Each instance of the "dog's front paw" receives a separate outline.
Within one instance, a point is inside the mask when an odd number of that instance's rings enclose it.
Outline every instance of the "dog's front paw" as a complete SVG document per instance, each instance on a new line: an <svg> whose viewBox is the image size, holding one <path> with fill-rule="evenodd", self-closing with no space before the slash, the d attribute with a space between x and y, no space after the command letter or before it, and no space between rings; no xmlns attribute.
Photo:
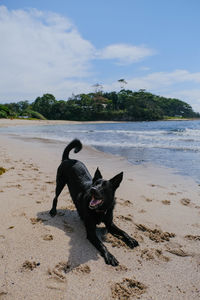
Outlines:
<svg viewBox="0 0 200 300"><path fill-rule="evenodd" d="M126 242L127 245L132 249L135 247L139 246L139 242L138 244L137 240L133 239L134 238L129 237Z"/></svg>
<svg viewBox="0 0 200 300"><path fill-rule="evenodd" d="M106 264L114 266L118 266L119 262L117 260L111 253L107 252L105 255L104 259L105 259Z"/></svg>
<svg viewBox="0 0 200 300"><path fill-rule="evenodd" d="M51 209L49 213L51 216L52 217L53 217L57 214L57 210Z"/></svg>

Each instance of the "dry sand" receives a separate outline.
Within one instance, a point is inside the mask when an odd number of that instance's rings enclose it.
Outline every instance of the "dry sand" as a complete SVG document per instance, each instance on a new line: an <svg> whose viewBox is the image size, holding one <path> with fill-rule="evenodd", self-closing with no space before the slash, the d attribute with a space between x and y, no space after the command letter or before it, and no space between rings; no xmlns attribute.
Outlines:
<svg viewBox="0 0 200 300"><path fill-rule="evenodd" d="M200 193L198 184L191 179L173 174L172 170L155 166L133 166L122 158L104 154L93 149L85 148L77 154L70 153L72 157L82 160L93 175L98 165L104 177L108 179L119 172L124 170L124 179L116 194L115 223L139 241L140 246L132 250L128 248L121 242L109 235L105 239L105 244L110 252L114 254L121 264L116 268L107 265L94 247L87 241L84 227L77 214L71 201L67 188L61 194L58 204L58 215L53 219L48 214L54 195L56 168L60 162L65 144L52 142L44 142L37 140L24 140L0 135L0 167L7 169L0 177L0 299L10 300L63 299L67 300L90 299L155 299L170 300L183 299L188 300L200 298ZM13 124L13 121L0 121L1 126ZM104 230L98 228L99 234ZM31 123L22 120L23 124Z"/></svg>

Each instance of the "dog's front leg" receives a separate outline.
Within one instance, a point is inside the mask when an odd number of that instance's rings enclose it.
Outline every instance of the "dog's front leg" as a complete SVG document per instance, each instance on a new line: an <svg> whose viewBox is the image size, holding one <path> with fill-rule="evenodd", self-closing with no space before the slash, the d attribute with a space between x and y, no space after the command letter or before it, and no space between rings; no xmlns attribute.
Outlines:
<svg viewBox="0 0 200 300"><path fill-rule="evenodd" d="M112 222L111 223L106 225L108 232L115 236L117 236L122 237L123 241L131 248L133 248L139 245L139 244L136 240L131 237L125 232L119 228Z"/></svg>
<svg viewBox="0 0 200 300"><path fill-rule="evenodd" d="M113 223L113 208L109 209L111 210L108 210L105 216L104 222L109 233L110 233L115 236L120 237L121 237L126 244L131 248L133 248L139 245L139 244L136 240L131 237L125 232L118 227Z"/></svg>
<svg viewBox="0 0 200 300"><path fill-rule="evenodd" d="M87 238L94 246L100 253L101 255L104 259L107 265L108 264L113 266L117 266L119 263L115 257L108 251L106 247L99 239L96 234L96 226L91 226L91 224L87 225L86 223Z"/></svg>

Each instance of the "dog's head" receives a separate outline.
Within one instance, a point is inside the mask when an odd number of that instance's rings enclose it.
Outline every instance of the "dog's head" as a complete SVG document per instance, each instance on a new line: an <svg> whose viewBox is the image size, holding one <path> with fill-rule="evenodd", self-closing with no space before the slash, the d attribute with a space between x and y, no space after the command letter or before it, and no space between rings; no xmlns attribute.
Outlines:
<svg viewBox="0 0 200 300"><path fill-rule="evenodd" d="M113 177L112 179L108 180L104 180L98 168L97 169L95 173L90 191L90 197L89 208L93 210L100 210L104 211L108 209L109 206L111 206L114 200L114 194L116 190L119 186L123 178L123 172L120 173Z"/></svg>

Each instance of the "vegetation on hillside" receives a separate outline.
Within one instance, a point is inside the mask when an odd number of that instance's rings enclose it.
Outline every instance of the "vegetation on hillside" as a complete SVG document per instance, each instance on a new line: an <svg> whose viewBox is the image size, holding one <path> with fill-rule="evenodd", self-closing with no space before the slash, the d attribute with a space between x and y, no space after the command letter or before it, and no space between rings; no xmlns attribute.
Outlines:
<svg viewBox="0 0 200 300"><path fill-rule="evenodd" d="M37 97L33 103L29 103L28 101L22 101L15 103L0 105L0 118L25 117L41 119L62 120L97 121L95 120L116 121L126 121L161 120L165 118L199 118L200 114L194 112L191 106L185 102L178 99L164 97L155 95L144 90L134 91L122 89L120 92L107 92L97 91L93 93L74 95L66 101L62 100L56 100L52 94L45 94L41 97Z"/></svg>

